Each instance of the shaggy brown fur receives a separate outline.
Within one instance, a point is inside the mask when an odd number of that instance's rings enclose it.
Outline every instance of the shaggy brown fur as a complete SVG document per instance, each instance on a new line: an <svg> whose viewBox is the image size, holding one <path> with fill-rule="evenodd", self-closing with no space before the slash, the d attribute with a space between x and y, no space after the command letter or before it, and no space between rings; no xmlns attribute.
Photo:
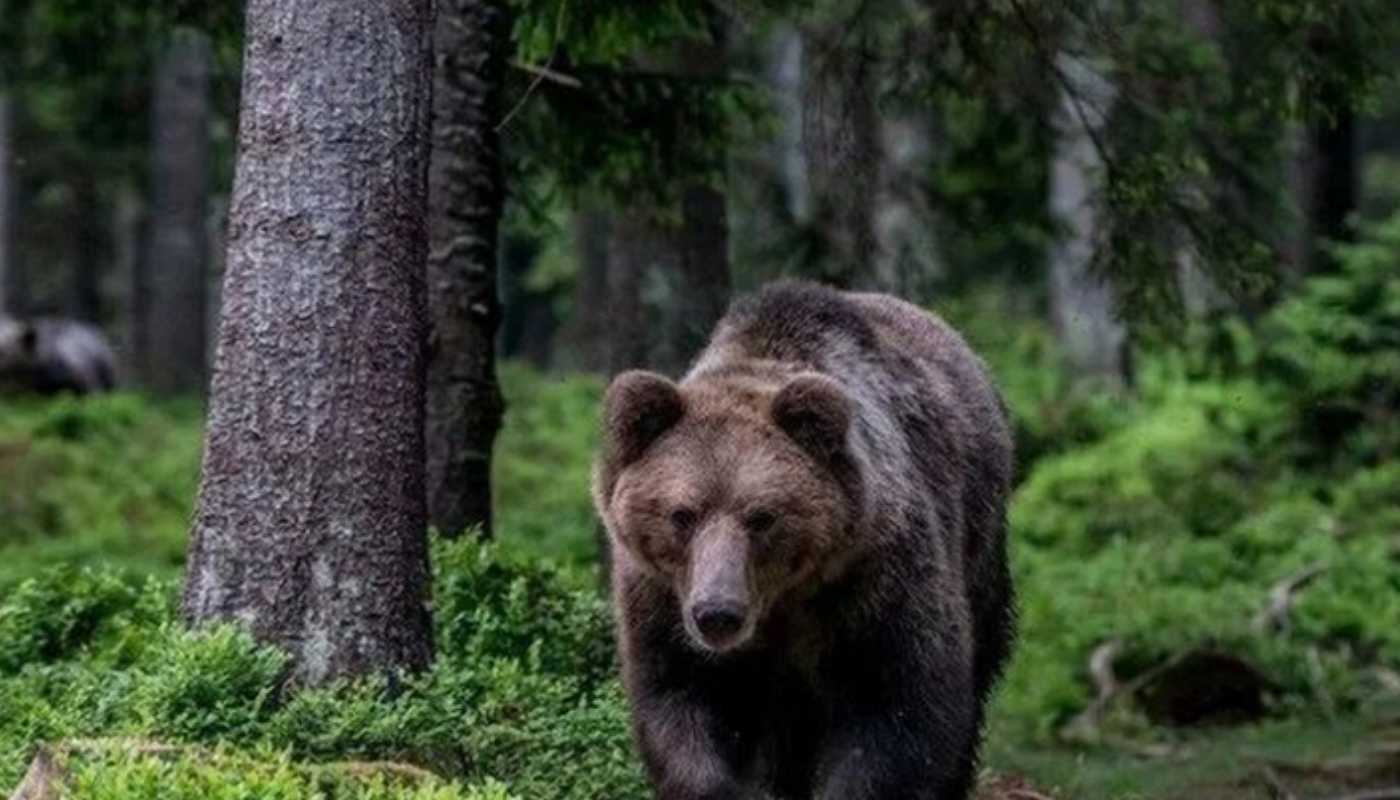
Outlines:
<svg viewBox="0 0 1400 800"><path fill-rule="evenodd" d="M681 384L641 371L616 378L605 400L605 445L595 473L595 502L610 536L622 663L639 745L659 797L674 800L762 797L845 800L965 797L972 782L984 701L1006 658L1012 636L1012 601L1004 537L1004 510L1011 477L1011 442L1002 406L980 363L957 334L934 316L890 296L843 293L809 284L783 282L735 304Z"/></svg>

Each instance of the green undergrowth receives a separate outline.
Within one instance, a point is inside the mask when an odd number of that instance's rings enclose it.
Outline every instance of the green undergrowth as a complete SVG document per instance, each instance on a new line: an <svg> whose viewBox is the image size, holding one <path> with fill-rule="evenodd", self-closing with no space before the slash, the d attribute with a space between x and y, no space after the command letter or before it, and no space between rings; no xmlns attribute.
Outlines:
<svg viewBox="0 0 1400 800"><path fill-rule="evenodd" d="M69 796L90 800L123 800L158 797L167 800L298 800L312 797L321 800L518 800L494 780L468 786L423 775L397 773L388 765L313 765L297 762L286 753L264 748L244 752L221 748L211 751L173 751L153 754L131 753L118 748L93 755L76 754L65 760Z"/></svg>
<svg viewBox="0 0 1400 800"><path fill-rule="evenodd" d="M495 499L504 547L526 555L549 558L580 566L594 565L598 554L590 487L590 470L598 439L597 422L604 381L593 375L561 377L548 375L518 364L506 364L501 371L502 388L507 404L505 423L497 445L494 465Z"/></svg>
<svg viewBox="0 0 1400 800"><path fill-rule="evenodd" d="M511 561L471 541L436 543L434 605L438 656L430 672L301 692L286 692L287 663L281 653L258 646L236 628L188 632L177 621L174 583L156 578L137 586L101 571L54 570L24 583L0 602L0 640L12 644L0 658L0 787L15 785L39 743L98 737L131 737L174 745L216 746L234 754L274 753L284 760L246 778L253 786L283 786L287 797L324 796L291 791L311 780L304 771L320 763L348 760L401 762L430 770L455 786L412 797L497 797L487 787L500 780L515 796L533 798L645 797L641 776L630 750L624 707L615 677L608 618L603 602L556 569ZM138 787L174 768L149 758L138 763L92 767ZM221 774L217 764L180 774L191 793ZM328 796L380 797L373 787ZM134 797L120 792L79 797Z"/></svg>
<svg viewBox="0 0 1400 800"><path fill-rule="evenodd" d="M187 403L155 404L133 395L117 394L86 398L62 397L51 400L6 398L0 402L0 589L46 566L60 564L109 565L142 574L172 574L183 561L185 534L197 481L201 427L198 405Z"/></svg>

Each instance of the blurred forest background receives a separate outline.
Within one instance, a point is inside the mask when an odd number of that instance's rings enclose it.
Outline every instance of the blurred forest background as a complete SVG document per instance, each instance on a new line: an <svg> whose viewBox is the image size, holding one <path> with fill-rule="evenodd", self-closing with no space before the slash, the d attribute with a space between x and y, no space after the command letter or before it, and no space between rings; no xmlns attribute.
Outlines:
<svg viewBox="0 0 1400 800"><path fill-rule="evenodd" d="M733 295L783 276L892 292L938 311L961 329L997 375L1016 427L1019 483L1011 516L1023 633L987 738L987 797L1329 797L1400 784L1400 174L1400 7L1387 0L655 0L438 0L435 126L430 216L429 512L434 523L434 667L402 688L349 683L281 698L281 660L234 631L192 635L173 623L199 474L204 398L217 334L238 126L244 10L239 2L0 0L0 315L71 318L98 326L115 345L121 391L92 397L0 397L0 788L17 785L40 741L120 735L204 748L196 759L97 749L73 768L80 797L305 797L644 798L627 740L605 611L595 589L597 534L587 489L599 400L609 374L637 365L679 375ZM330 773L320 765L348 760L404 762L441 775Z"/></svg>

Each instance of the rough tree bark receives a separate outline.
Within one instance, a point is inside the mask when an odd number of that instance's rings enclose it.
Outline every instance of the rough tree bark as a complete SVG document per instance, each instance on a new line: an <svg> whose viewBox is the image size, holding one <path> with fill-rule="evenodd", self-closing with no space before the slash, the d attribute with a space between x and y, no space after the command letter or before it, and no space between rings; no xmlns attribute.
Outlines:
<svg viewBox="0 0 1400 800"><path fill-rule="evenodd" d="M134 346L138 377L145 386L163 393L198 392L205 388L206 365L208 225L210 108L209 97L211 54L209 41L202 32L181 28L175 32L156 68L152 118L151 200L145 252L137 264L133 298L135 303Z"/></svg>
<svg viewBox="0 0 1400 800"><path fill-rule="evenodd" d="M432 163L429 180L430 246L428 269L431 324L426 420L429 520L445 535L455 536L476 525L483 536L491 536L491 455L504 410L496 375L495 340L502 316L497 287L498 226L504 197L497 126L508 30L506 7L495 0L438 0L435 45L436 50Z"/></svg>
<svg viewBox="0 0 1400 800"><path fill-rule="evenodd" d="M0 92L0 314L18 312L14 307L13 284L16 274L13 243L15 204L15 184L13 166L14 157L12 140L13 122L13 102L7 93Z"/></svg>
<svg viewBox="0 0 1400 800"><path fill-rule="evenodd" d="M804 46L803 151L808 170L813 220L823 238L823 278L836 285L848 288L882 289L873 268L880 244L876 235L874 213L879 186L880 162L879 120L875 106L876 91L873 58L865 51L861 35L842 29L808 29Z"/></svg>
<svg viewBox="0 0 1400 800"><path fill-rule="evenodd" d="M427 174L430 130L432 0L249 0L238 162L228 235L229 252L200 493L193 532L184 602L191 623L233 619L293 655L295 680L308 685L359 673L425 666L431 657L423 431L426 365Z"/></svg>
<svg viewBox="0 0 1400 800"><path fill-rule="evenodd" d="M1064 229L1050 251L1049 290L1052 320L1071 369L1079 378L1096 378L1119 384L1127 382L1126 333L1116 317L1112 289L1091 269L1101 221L1094 199L1103 164L1094 139L1104 126L1115 89L1088 65L1073 57L1062 57L1058 63L1070 86L1064 93L1056 120L1058 135L1052 155L1049 204L1052 216Z"/></svg>

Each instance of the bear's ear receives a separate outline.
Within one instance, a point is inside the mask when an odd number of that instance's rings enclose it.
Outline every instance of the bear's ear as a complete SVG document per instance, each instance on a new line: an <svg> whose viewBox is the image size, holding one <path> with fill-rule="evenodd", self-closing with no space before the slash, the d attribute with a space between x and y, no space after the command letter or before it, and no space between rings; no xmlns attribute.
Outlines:
<svg viewBox="0 0 1400 800"><path fill-rule="evenodd" d="M38 346L38 336L36 327L32 324L28 323L20 323L19 345L21 353L28 357L32 357L37 354Z"/></svg>
<svg viewBox="0 0 1400 800"><path fill-rule="evenodd" d="M774 396L769 412L775 424L807 451L824 460L828 460L846 450L846 438L854 415L854 403L836 381L820 373L803 373L793 378Z"/></svg>
<svg viewBox="0 0 1400 800"><path fill-rule="evenodd" d="M679 421L685 410L685 402L676 384L659 374L637 370L623 372L613 380L607 391L604 402L604 435L608 460L614 469L620 469L636 461L652 443Z"/></svg>

